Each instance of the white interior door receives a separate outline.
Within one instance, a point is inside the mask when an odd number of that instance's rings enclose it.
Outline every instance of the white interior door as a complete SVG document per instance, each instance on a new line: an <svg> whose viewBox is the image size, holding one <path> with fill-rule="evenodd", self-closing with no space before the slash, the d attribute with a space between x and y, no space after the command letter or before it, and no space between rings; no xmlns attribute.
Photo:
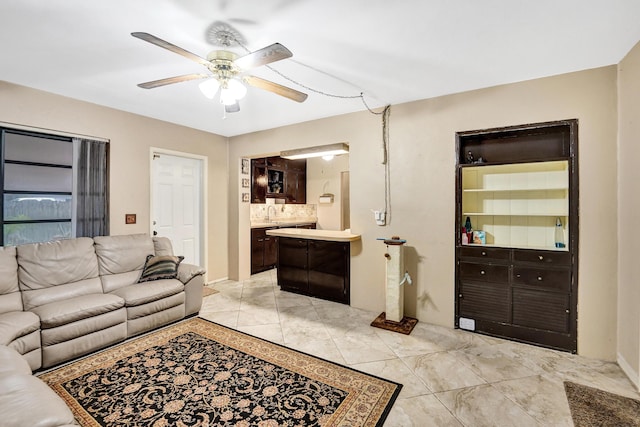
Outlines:
<svg viewBox="0 0 640 427"><path fill-rule="evenodd" d="M152 234L167 237L171 240L175 255L181 255L185 257L184 262L197 265L202 265L203 255L203 244L201 235L203 212L202 206L203 202L202 190L203 186L203 160L162 153L153 153L152 170L152 207L151 218Z"/></svg>

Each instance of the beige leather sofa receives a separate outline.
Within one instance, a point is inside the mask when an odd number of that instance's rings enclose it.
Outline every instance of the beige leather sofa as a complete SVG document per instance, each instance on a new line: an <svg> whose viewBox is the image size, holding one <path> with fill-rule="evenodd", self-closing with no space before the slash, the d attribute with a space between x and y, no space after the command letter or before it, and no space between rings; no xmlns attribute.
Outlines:
<svg viewBox="0 0 640 427"><path fill-rule="evenodd" d="M0 370L0 416L9 413L31 415L28 406L19 410L15 407L33 401L19 396L34 387L34 393L48 394L39 390L43 385L34 377L29 380L24 364L29 366L28 372L51 367L117 343L136 335L198 313L201 307L204 269L180 262L176 279L163 279L138 283L148 255L173 255L170 241L166 238L153 238L144 234L81 238L12 247L0 247L0 363L16 368ZM60 421L37 423L25 419L9 425L64 425L69 423L63 412L56 409L54 418ZM16 357L24 361L16 363ZM8 375L13 371L17 376Z"/></svg>
<svg viewBox="0 0 640 427"><path fill-rule="evenodd" d="M5 427L61 427L77 425L71 410L67 407L63 399L58 396L52 389L39 379L32 375L30 366L26 359L16 351L4 345L0 345L0 415L1 419L0 424Z"/></svg>

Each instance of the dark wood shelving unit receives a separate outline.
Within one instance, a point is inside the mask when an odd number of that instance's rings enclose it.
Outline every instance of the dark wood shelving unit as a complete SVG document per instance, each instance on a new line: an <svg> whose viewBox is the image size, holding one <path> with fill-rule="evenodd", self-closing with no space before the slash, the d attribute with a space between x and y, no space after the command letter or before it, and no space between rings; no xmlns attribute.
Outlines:
<svg viewBox="0 0 640 427"><path fill-rule="evenodd" d="M477 332L576 353L577 349L578 228L578 165L577 160L578 120L560 121L456 133L457 162L456 171L456 286L455 326ZM462 244L462 231L467 217L486 234L484 244ZM564 247L555 247L554 225L557 219L562 219Z"/></svg>

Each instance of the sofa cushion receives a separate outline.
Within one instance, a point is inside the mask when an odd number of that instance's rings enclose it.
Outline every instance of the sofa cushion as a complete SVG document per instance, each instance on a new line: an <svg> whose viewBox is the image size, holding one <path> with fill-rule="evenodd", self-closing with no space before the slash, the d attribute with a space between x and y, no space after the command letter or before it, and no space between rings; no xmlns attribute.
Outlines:
<svg viewBox="0 0 640 427"><path fill-rule="evenodd" d="M167 279L163 280L159 280L148 283L135 284L123 287L111 292L112 295L116 295L124 300L127 307L140 305L161 299L183 292L184 286L181 282L175 279Z"/></svg>
<svg viewBox="0 0 640 427"><path fill-rule="evenodd" d="M31 310L40 317L42 329L53 328L76 321L116 310L124 306L124 300L116 295L106 294L90 294L42 305Z"/></svg>
<svg viewBox="0 0 640 427"><path fill-rule="evenodd" d="M18 311L16 312L12 312L0 314L0 345L8 345L15 340L36 331L40 328L40 319L36 314L29 312Z"/></svg>
<svg viewBox="0 0 640 427"><path fill-rule="evenodd" d="M164 279L173 279L177 278L178 272L178 267L184 258L183 256L163 255L160 256L148 255L140 277L138 281L139 283Z"/></svg>
<svg viewBox="0 0 640 427"><path fill-rule="evenodd" d="M18 285L18 266L16 258L16 247L0 247L0 313L11 311L21 311L23 307Z"/></svg>
<svg viewBox="0 0 640 427"><path fill-rule="evenodd" d="M76 424L73 414L61 398L41 380L29 374L13 373L0 376L2 387L0 393L0 414L2 414L2 427L36 427L72 425Z"/></svg>
<svg viewBox="0 0 640 427"><path fill-rule="evenodd" d="M101 276L102 285L104 293L109 293L119 288L137 283L138 280L142 271L143 270L136 270L124 273L112 274Z"/></svg>
<svg viewBox="0 0 640 427"><path fill-rule="evenodd" d="M93 239L83 237L79 238L42 243L22 245L17 247L18 277L21 290L34 290L98 277L98 264L93 245Z"/></svg>
<svg viewBox="0 0 640 427"><path fill-rule="evenodd" d="M93 240L89 238L78 238L51 242L23 245L17 247L18 279L25 310L29 310L40 305L71 298L82 295L102 292L102 288L98 273L97 259L93 247Z"/></svg>
<svg viewBox="0 0 640 427"><path fill-rule="evenodd" d="M146 234L136 234L132 235L104 236L95 237L94 240L96 253L99 265L100 275L108 275L128 272L142 269L144 265L147 255L154 253L154 246L152 238Z"/></svg>

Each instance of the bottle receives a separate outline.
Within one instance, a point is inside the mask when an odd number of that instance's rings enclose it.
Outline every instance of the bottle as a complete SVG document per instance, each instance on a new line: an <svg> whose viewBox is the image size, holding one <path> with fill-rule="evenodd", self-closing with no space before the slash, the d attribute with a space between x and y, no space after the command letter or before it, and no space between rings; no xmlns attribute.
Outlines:
<svg viewBox="0 0 640 427"><path fill-rule="evenodd" d="M467 216L465 221L465 225L464 229L466 232L467 238L467 242L470 244L474 243L473 240L473 231L471 222L470 217Z"/></svg>
<svg viewBox="0 0 640 427"><path fill-rule="evenodd" d="M461 232L461 244L463 245L467 245L469 242L465 227L462 227Z"/></svg>
<svg viewBox="0 0 640 427"><path fill-rule="evenodd" d="M565 246L564 239L563 226L560 217L556 217L555 232L555 247L558 248L564 248Z"/></svg>

